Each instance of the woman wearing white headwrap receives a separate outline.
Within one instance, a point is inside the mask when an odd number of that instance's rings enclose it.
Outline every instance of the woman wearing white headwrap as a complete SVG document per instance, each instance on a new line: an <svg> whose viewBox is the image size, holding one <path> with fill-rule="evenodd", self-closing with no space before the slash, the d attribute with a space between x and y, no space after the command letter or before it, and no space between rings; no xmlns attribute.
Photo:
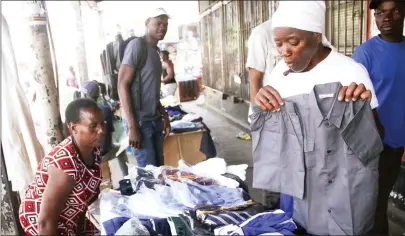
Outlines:
<svg viewBox="0 0 405 236"><path fill-rule="evenodd" d="M260 90L255 99L255 103L265 110L279 110L283 102L282 97L286 97L301 94L309 93L316 84L322 84L332 82L341 82L344 86L339 95L339 99L348 101L360 99L371 99L371 104L372 108L376 108L378 104L371 81L365 68L350 58L336 52L329 42L323 34L325 30L325 5L324 1L280 1L279 6L272 19L272 26L274 38L277 48L284 60L279 62L273 70L270 76L270 82Z"/></svg>
<svg viewBox="0 0 405 236"><path fill-rule="evenodd" d="M340 82L343 86L338 95L338 100L347 102L367 99L371 100L371 108L375 110L378 105L373 86L365 68L350 58L335 51L323 34L325 30L325 1L280 1L279 6L272 19L272 27L274 40L278 51L284 60L279 62L273 70L270 76L269 83L260 90L255 99L255 103L264 110L273 111L280 111L284 103L283 99L292 96L311 93L315 85ZM352 206L351 200L347 202L349 207L345 206L340 209L332 207L336 214L328 210L329 214L325 211L338 199L346 199L344 193L340 196L326 196L328 192L328 185L312 191L325 192L325 200L316 202L318 206L314 206L314 196L309 192L303 201L312 202L308 208L299 208L294 198L294 219L306 229L308 233L321 235L328 234L353 234L370 230L373 221L372 216L362 217L355 215L344 209L359 207L359 209L367 204L359 206ZM373 200L368 194L363 201L367 203ZM321 182L318 186L322 186L324 178L310 180ZM332 181L336 185L344 185L343 181ZM329 170L322 169L324 175L329 176ZM349 184L356 186L361 186L363 182ZM342 167L337 171L348 171ZM334 217L338 214L346 219ZM379 123L375 112L375 120ZM368 137L357 137L363 139Z"/></svg>

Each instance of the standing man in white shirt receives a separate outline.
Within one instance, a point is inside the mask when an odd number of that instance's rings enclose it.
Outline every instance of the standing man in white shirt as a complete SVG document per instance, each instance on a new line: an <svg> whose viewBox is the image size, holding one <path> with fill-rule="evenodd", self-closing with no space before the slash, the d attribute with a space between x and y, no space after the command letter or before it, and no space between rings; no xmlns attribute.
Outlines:
<svg viewBox="0 0 405 236"><path fill-rule="evenodd" d="M250 99L251 103L254 103L254 99L259 90L264 86L269 84L269 76L277 61L277 57L278 53L275 46L272 34L271 25L271 19L254 28L249 38L248 43L248 53L246 67L249 71L250 91ZM249 116L251 113L250 109Z"/></svg>
<svg viewBox="0 0 405 236"><path fill-rule="evenodd" d="M270 74L277 62L278 56L279 54L276 49L273 38L271 24L271 18L253 29L248 41L248 53L246 67L249 72L250 90L250 102L253 103L257 93L264 86L270 84ZM276 207L279 203L279 193L268 192L263 190L262 198L263 204L269 207ZM279 2L275 0L275 7L277 8ZM252 110L250 106L249 112L249 116L252 114ZM250 124L250 117L247 118Z"/></svg>

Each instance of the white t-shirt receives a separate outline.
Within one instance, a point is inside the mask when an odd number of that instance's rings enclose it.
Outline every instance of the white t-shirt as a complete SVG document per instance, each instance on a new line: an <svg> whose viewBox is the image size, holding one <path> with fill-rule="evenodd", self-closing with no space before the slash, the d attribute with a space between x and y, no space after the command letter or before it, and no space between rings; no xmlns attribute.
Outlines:
<svg viewBox="0 0 405 236"><path fill-rule="evenodd" d="M294 73L289 73L286 77L283 73L289 69L283 60L280 61L273 70L270 76L270 79L267 84L263 84L263 86L269 85L276 89L280 94L282 98L288 97L301 94L310 94L315 85L328 83L339 82L344 86L347 86L354 82L358 84L363 83L366 88L370 90L372 94L371 105L372 109L378 107L378 102L372 82L367 71L364 66L356 62L351 58L337 52L332 51L325 59L308 72Z"/></svg>
<svg viewBox="0 0 405 236"><path fill-rule="evenodd" d="M277 62L279 53L277 52L273 37L271 25L271 20L268 20L254 28L249 38L248 43L248 53L246 65L246 69L252 68L264 73L263 78L263 85L270 83L270 75L273 69ZM250 106L249 113L249 117L252 113L252 110ZM250 119L248 116L248 120L250 124Z"/></svg>
<svg viewBox="0 0 405 236"><path fill-rule="evenodd" d="M271 20L269 20L254 28L249 38L248 43L248 53L246 65L246 69L252 68L264 73L263 80L263 84L268 84L270 79L270 75L275 65L276 65L278 53L276 49L272 33Z"/></svg>

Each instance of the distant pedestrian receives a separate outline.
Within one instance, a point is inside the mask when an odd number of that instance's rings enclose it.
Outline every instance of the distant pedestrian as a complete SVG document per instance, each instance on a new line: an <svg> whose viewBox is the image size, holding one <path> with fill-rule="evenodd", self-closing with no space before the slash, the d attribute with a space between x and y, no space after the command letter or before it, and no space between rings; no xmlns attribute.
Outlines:
<svg viewBox="0 0 405 236"><path fill-rule="evenodd" d="M69 68L68 75L66 80L66 84L68 87L77 88L77 89L79 88L79 84L77 78L76 79L76 74L73 67L71 65Z"/></svg>
<svg viewBox="0 0 405 236"><path fill-rule="evenodd" d="M160 56L162 60L163 63L162 68L162 83L164 84L163 91L163 96L166 97L170 95L174 96L177 88L177 84L175 78L174 66L172 62L169 58L169 52L164 50L160 52Z"/></svg>

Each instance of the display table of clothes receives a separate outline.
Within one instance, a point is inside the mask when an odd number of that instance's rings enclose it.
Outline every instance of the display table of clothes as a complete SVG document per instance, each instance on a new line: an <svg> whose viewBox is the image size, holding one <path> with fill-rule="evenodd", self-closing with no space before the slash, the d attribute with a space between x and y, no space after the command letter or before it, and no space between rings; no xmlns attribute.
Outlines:
<svg viewBox="0 0 405 236"><path fill-rule="evenodd" d="M292 235L296 227L289 214L279 209L269 209L251 199L244 181L246 177L247 164L227 166L226 162L220 158L213 158L193 166L189 165L180 159L178 168L166 166L159 167L149 166L144 168L132 167L129 171L129 175L121 181L119 190L105 190L101 192L99 199L88 209L93 222L97 221L102 235L238 235Z"/></svg>
<svg viewBox="0 0 405 236"><path fill-rule="evenodd" d="M172 133L164 142L164 149L165 165L176 166L179 160L184 160L191 164L196 164L209 158L216 157L217 154L215 146L208 127L204 124L202 117L194 114L189 114L183 110L178 104L174 106L165 106L165 110L167 111L171 123Z"/></svg>

